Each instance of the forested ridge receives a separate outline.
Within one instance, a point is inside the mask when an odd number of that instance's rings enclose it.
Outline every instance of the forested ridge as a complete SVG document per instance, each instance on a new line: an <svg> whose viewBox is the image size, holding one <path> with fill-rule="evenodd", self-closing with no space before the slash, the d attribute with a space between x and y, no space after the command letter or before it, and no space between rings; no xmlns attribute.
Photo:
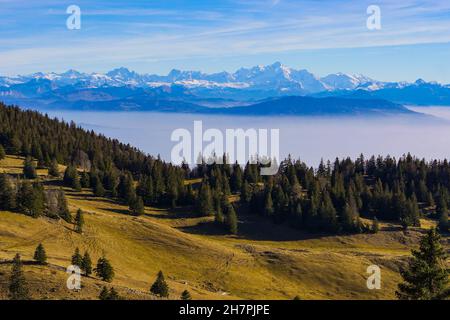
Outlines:
<svg viewBox="0 0 450 320"><path fill-rule="evenodd" d="M78 191L89 187L95 196L110 197L129 205L131 215L140 215L144 213L144 206L163 206L167 207L190 206L199 216L215 216L215 221L231 233L238 233L239 214L253 214L272 219L274 223L286 223L295 228L315 232L350 233L377 232L379 219L400 223L405 228L420 225L420 218L427 217L438 220L441 231L448 231L448 217L450 178L450 166L447 160L427 161L406 155L398 159L389 156L351 159L337 159L332 163L321 162L316 170L301 161L289 158L281 163L279 172L273 176L260 176L259 171L260 164L247 164L244 168L237 164L202 164L192 169L188 165L176 166L145 154L130 146L83 129L72 123L68 124L33 111L23 111L17 107L0 106L0 143L8 154L26 156L23 179L17 180L2 174L0 180L0 209L16 210L38 216L43 214L64 217L51 211L66 211L62 209L52 209L40 181L33 172L35 166L49 169L49 174L58 178L61 174L64 185ZM68 166L64 173L58 173L57 163ZM38 210L31 208L33 203L25 199L37 199ZM362 223L361 217L372 219L372 224ZM239 196L239 201L229 201L232 194ZM37 160L36 166L30 157Z"/></svg>

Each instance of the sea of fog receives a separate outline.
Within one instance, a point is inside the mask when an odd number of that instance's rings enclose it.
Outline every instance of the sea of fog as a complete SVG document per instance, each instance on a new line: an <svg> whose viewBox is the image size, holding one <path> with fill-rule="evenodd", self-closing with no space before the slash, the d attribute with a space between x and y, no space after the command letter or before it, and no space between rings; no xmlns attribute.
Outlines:
<svg viewBox="0 0 450 320"><path fill-rule="evenodd" d="M415 111L431 115L418 118L405 116L380 118L344 117L267 117L221 116L133 112L91 112L47 111L50 116L68 121L72 120L83 127L130 144L152 155L159 155L164 159L170 161L171 150L176 143L170 140L173 130L184 127L193 133L194 121L201 120L205 131L209 128L217 128L225 134L225 129L280 129L280 151L282 159L290 154L295 159L299 158L312 166L317 166L321 159L330 160L349 156L355 159L359 154L370 155L389 155L398 157L408 152L425 159L450 158L450 107L409 107Z"/></svg>

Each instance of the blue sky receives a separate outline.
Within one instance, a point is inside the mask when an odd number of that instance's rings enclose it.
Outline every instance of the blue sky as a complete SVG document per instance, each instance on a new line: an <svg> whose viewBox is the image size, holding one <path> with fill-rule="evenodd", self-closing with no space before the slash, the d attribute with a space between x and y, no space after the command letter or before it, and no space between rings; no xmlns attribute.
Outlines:
<svg viewBox="0 0 450 320"><path fill-rule="evenodd" d="M361 73L379 80L390 81L414 81L417 77L450 84L450 0L414 0L367 1L325 0L208 0L200 1L162 0L158 1L116 0L112 1L48 0L0 0L0 75L24 74L40 71L61 72L71 68L87 72L103 72L119 66L124 66L142 73L146 72L164 74L173 68L201 70L205 72L232 71L242 66L247 67L279 61L293 68L305 68L320 76L335 72ZM78 5L81 9L81 30L68 30L66 26L68 5ZM367 30L367 7L374 4L381 8L381 30Z"/></svg>

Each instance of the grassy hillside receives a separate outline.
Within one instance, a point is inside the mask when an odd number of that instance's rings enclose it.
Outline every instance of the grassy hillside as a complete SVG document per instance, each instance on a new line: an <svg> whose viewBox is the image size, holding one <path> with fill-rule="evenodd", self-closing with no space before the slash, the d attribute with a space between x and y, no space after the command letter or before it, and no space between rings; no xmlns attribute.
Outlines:
<svg viewBox="0 0 450 320"><path fill-rule="evenodd" d="M148 291L158 271L163 270L170 287L170 298L177 300L183 290L188 289L194 299L291 299L298 294L303 299L392 299L399 279L398 270L416 244L423 229L413 228L406 232L393 225L381 223L381 232L374 235L363 234L350 236L312 235L259 219L255 220L250 217L240 216L239 232L237 236L224 235L212 222L212 218L198 218L193 210L185 209L170 210L146 207L146 214L140 217L128 216L128 208L109 199L93 197L91 191L75 192L65 189L72 215L80 207L85 213L85 226L83 235L75 233L72 225L43 217L35 219L13 212L0 212L0 299L6 298L9 275L11 267L10 260L19 252L25 261L31 261L35 247L42 242L47 252L49 266L24 265L24 269L33 297L41 299L96 299L104 283L95 277L83 279L81 292L72 292L65 288L67 276L65 270L76 247L83 251L88 250L94 262L103 255L107 255L117 274L110 286L114 286L123 297L130 299L156 299ZM373 264L380 265L382 272L382 290L370 290L366 288L367 267ZM0 171L20 175L23 159L9 156L0 162ZM433 222L423 221L422 226L430 227ZM46 171L39 171L45 181Z"/></svg>

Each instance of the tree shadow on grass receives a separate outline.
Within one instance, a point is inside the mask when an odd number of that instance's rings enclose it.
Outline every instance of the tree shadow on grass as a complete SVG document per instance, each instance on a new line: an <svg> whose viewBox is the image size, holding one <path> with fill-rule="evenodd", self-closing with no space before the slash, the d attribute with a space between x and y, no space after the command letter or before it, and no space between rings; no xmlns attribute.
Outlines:
<svg viewBox="0 0 450 320"><path fill-rule="evenodd" d="M178 229L182 231L187 233L199 235L218 236L224 236L229 234L224 227L219 225L216 223L212 221L208 222L202 222L195 225L179 227Z"/></svg>
<svg viewBox="0 0 450 320"><path fill-rule="evenodd" d="M192 206L188 206L184 207L179 207L167 209L166 208L165 212L159 213L154 213L150 216L157 218L162 219L182 219L199 218L199 216L196 212L194 207Z"/></svg>
<svg viewBox="0 0 450 320"><path fill-rule="evenodd" d="M280 224L275 224L269 219L260 216L252 215L246 215L242 214L239 217L237 238L258 241L295 241L322 238L333 235L324 233L310 233L296 229L284 223ZM215 236L222 235L231 235L227 231L225 227L218 225L213 222L202 222L192 226L179 227L178 229L191 234Z"/></svg>

